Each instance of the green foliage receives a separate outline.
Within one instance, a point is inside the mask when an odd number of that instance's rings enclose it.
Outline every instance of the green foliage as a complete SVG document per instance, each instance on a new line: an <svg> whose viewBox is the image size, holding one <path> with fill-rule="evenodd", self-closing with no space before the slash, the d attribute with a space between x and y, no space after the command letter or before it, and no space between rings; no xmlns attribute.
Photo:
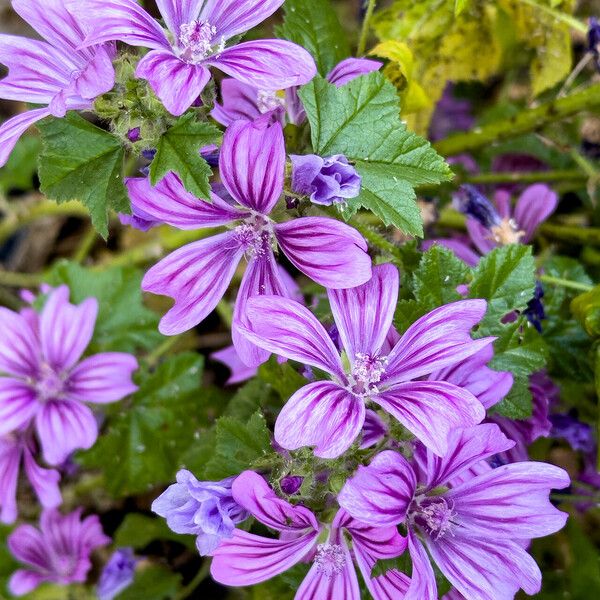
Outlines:
<svg viewBox="0 0 600 600"><path fill-rule="evenodd" d="M195 547L195 540L193 536L177 534L170 530L165 519L144 515L140 513L128 513L114 535L113 542L116 547L131 547L135 550L142 550L152 542L156 540L168 540L177 542L182 544L193 550Z"/></svg>
<svg viewBox="0 0 600 600"><path fill-rule="evenodd" d="M93 339L89 348L89 352L116 351L133 352L137 349L148 349L154 347L164 338L157 330L158 318L155 313L143 305L140 288L142 273L135 268L127 267L115 267L103 270L90 270L72 262L60 261L55 264L46 280L52 286L66 284L70 290L70 301L77 304L90 297L97 298L99 306L98 315Z"/></svg>
<svg viewBox="0 0 600 600"><path fill-rule="evenodd" d="M326 76L329 71L342 60L349 56L351 52L347 37L329 0L286 0L284 7L285 15L283 25L276 30L278 36L287 39L300 45L310 52L314 58L319 72L322 76Z"/></svg>
<svg viewBox="0 0 600 600"><path fill-rule="evenodd" d="M39 161L40 190L50 198L59 202L79 200L86 206L90 213L92 223L105 240L108 235L108 217L110 208L119 212L130 213L129 197L123 184L123 164L124 150L119 139L87 121L74 112L69 112L64 119L47 118L38 125L42 135L43 148Z"/></svg>
<svg viewBox="0 0 600 600"><path fill-rule="evenodd" d="M408 552L405 552L397 557L389 559L380 559L376 561L371 570L371 578L375 578L385 574L390 570L394 569L402 573L410 575L412 568L412 561Z"/></svg>
<svg viewBox="0 0 600 600"><path fill-rule="evenodd" d="M195 114L188 114L179 118L177 122L161 136L156 149L156 154L150 166L150 177L152 185L155 185L171 171L175 172L179 175L186 190L200 198L210 200L210 191L209 179L212 174L212 170L199 152L202 147L219 142L221 135L220 130L210 123L195 121Z"/></svg>
<svg viewBox="0 0 600 600"><path fill-rule="evenodd" d="M354 162L363 179L361 194L353 204L354 208L362 206L371 210L380 217L385 224L395 226L407 234L422 235L422 225L414 188L420 185L439 183L451 177L451 172L443 160L431 147L427 141L408 131L399 114L400 107L394 87L379 73L373 73L358 78L344 86L339 88L318 77L302 88L299 93L305 107L310 124L313 150L323 156L340 153L345 155Z"/></svg>
<svg viewBox="0 0 600 600"><path fill-rule="evenodd" d="M276 356L272 356L267 362L260 366L258 374L260 380L273 388L284 403L300 388L307 384L307 380L295 370L289 362L280 363Z"/></svg>
<svg viewBox="0 0 600 600"><path fill-rule="evenodd" d="M175 597L181 586L181 575L164 566L158 565L151 565L140 568L136 571L134 580L131 585L121 592L116 598L120 600L169 600Z"/></svg>
<svg viewBox="0 0 600 600"><path fill-rule="evenodd" d="M37 169L37 157L41 148L41 139L36 136L28 135L21 138L15 146L6 164L0 170L0 194L4 194L13 189L22 190L30 190L33 186L33 179Z"/></svg>
<svg viewBox="0 0 600 600"><path fill-rule="evenodd" d="M195 433L204 425L201 421L202 393L199 389L200 380L203 363L202 357L192 353L183 353L166 359L153 373L139 373L139 390L132 396L129 406L119 406L119 412L111 416L107 430L92 449L79 455L79 462L87 468L98 469L104 474L106 488L113 496L122 496L144 492L153 486L172 482L176 472L181 465L183 455L195 442Z"/></svg>

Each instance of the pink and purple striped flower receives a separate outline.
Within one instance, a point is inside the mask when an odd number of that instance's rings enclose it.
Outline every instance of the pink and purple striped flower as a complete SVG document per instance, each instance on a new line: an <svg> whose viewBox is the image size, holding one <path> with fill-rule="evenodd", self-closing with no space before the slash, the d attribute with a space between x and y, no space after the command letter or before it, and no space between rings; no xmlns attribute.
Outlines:
<svg viewBox="0 0 600 600"><path fill-rule="evenodd" d="M552 534L563 527L568 515L556 509L549 500L550 490L566 488L570 483L567 473L556 466L535 462L517 462L494 469L482 461L515 445L493 423L452 432L445 457L439 457L427 450L419 466L409 463L399 452L385 451L376 456L368 467L360 466L355 474L345 485L338 497L339 505L356 519L376 527L391 527L403 523L408 528L408 548L413 562L411 584L406 596L395 596L428 600L438 600L435 575L424 547L445 576L462 595L470 600L512 600L520 587L528 594L537 594L541 585L541 573L536 563L526 550L530 539ZM475 468L480 474L465 476L465 472Z"/></svg>
<svg viewBox="0 0 600 600"><path fill-rule="evenodd" d="M481 351L493 341L491 337L473 340L470 332L486 312L485 300L464 300L438 308L415 322L388 352L386 347L398 296L399 274L394 266L387 264L374 267L372 279L363 285L350 289L328 290L329 301L344 350L341 356L324 327L304 306L285 298L266 295L249 299L247 303L245 323L238 323L239 330L253 343L265 350L319 369L330 375L333 380L312 382L298 390L282 409L275 425L275 440L283 447L290 450L314 445L316 456L333 459L345 452L359 435L365 422L367 403L373 403L389 413L436 454L445 455L448 437L452 429L478 424L486 415L483 406L470 391L444 381L423 380L423 376L457 363Z"/></svg>
<svg viewBox="0 0 600 600"><path fill-rule="evenodd" d="M283 4L283 0L157 0L157 5L166 25L167 31L134 0L70 0L78 15L89 24L89 33L84 44L91 45L114 40L151 49L137 65L136 76L147 80L168 111L175 115L181 115L194 103L210 79L210 67L217 68L237 80L260 89L276 90L304 84L311 80L317 71L314 60L305 49L289 41L273 39L249 41L228 46L228 42L259 24L270 16Z"/></svg>
<svg viewBox="0 0 600 600"><path fill-rule="evenodd" d="M138 389L130 377L138 366L134 355L117 352L99 353L80 360L92 337L98 309L97 299L89 298L79 305L69 304L69 289L63 285L51 291L40 315L30 308L15 312L0 306L0 329L3 333L0 345L0 436L34 427L45 461L51 465L61 465L75 449L88 449L96 442L98 428L95 416L85 403L102 404L117 401Z"/></svg>
<svg viewBox="0 0 600 600"><path fill-rule="evenodd" d="M86 48L79 48L85 36L84 27L71 11L66 8L64 0L12 0L13 8L44 40L37 40L11 35L0 34L0 63L8 67L9 73L0 83L0 98L45 106L27 111L10 119L0 126L0 166L4 165L18 140L31 125L48 116L63 117L67 110L84 110L92 108L94 99L111 90L114 85L114 72L112 61L115 51L113 44L96 44Z"/></svg>

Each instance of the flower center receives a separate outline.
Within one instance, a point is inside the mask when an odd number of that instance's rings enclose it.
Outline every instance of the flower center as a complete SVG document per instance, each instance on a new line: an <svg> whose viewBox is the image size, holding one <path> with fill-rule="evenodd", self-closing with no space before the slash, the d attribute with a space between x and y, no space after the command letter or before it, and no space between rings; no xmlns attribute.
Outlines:
<svg viewBox="0 0 600 600"><path fill-rule="evenodd" d="M262 256L270 250L272 242L274 238L271 225L270 220L262 215L257 214L248 218L234 229L235 237L238 244L243 247L246 254L250 257Z"/></svg>
<svg viewBox="0 0 600 600"><path fill-rule="evenodd" d="M38 399L43 402L53 399L59 398L62 394L64 390L64 381L49 365L45 364L41 368L40 374L36 382L36 388L38 395Z"/></svg>
<svg viewBox="0 0 600 600"><path fill-rule="evenodd" d="M71 556L57 555L52 558L52 566L54 571L58 576L67 578L72 575L74 566L75 558Z"/></svg>
<svg viewBox="0 0 600 600"><path fill-rule="evenodd" d="M324 543L318 545L314 562L317 568L320 572L324 573L326 577L330 578L340 573L344 568L346 561L346 557L344 549L341 545L335 544Z"/></svg>
<svg viewBox="0 0 600 600"><path fill-rule="evenodd" d="M525 235L525 231L517 229L519 228L515 220L511 218L505 218L501 220L500 224L490 227L490 230L493 240L498 243L503 245L520 243L521 238Z"/></svg>
<svg viewBox="0 0 600 600"><path fill-rule="evenodd" d="M377 393L378 390L376 385L380 380L385 371L388 360L386 356L373 355L362 353L356 353L354 359L351 375L352 390L355 394L362 395L367 395L371 393Z"/></svg>
<svg viewBox="0 0 600 600"><path fill-rule="evenodd" d="M225 46L225 40L222 36L218 42L215 38L217 32L216 27L212 25L207 21L199 21L195 20L180 26L179 38L178 42L181 51L180 58L189 63L196 64L207 58L209 55L222 53Z"/></svg>
<svg viewBox="0 0 600 600"><path fill-rule="evenodd" d="M429 533L434 539L438 539L451 532L456 523L454 520L457 514L454 510L443 497L424 497L416 500L412 509L414 522L415 522Z"/></svg>
<svg viewBox="0 0 600 600"><path fill-rule="evenodd" d="M257 93L257 106L260 113L264 114L278 108L285 108L286 103L284 97L279 96L277 92L264 90L259 90Z"/></svg>

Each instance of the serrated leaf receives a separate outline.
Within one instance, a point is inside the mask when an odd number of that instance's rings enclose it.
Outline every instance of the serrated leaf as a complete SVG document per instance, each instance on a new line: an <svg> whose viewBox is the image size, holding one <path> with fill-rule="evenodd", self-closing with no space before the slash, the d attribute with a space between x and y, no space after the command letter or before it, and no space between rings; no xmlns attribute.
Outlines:
<svg viewBox="0 0 600 600"><path fill-rule="evenodd" d="M416 208L414 187L426 184L436 184L451 178L451 172L444 161L431 147L427 141L408 131L399 116L400 108L394 86L380 73L373 73L358 78L339 88L318 77L299 91L310 123L313 150L320 155L343 154L356 163L357 169L363 178L361 195L357 201L363 201L387 223L392 224L405 232L418 235L422 233L421 217Z"/></svg>
<svg viewBox="0 0 600 600"><path fill-rule="evenodd" d="M66 284L70 290L70 301L77 304L90 297L94 297L98 300L99 310L93 338L88 350L92 353L110 351L133 352L137 349L148 349L154 347L164 338L157 330L158 316L142 304L141 284L142 272L132 267L115 267L103 270L92 270L68 261L60 261L55 264L46 280L52 286Z"/></svg>
<svg viewBox="0 0 600 600"><path fill-rule="evenodd" d="M74 112L68 112L64 119L46 119L37 126L41 132L43 149L39 159L40 190L51 199L60 202L79 200L86 206L90 213L92 223L105 240L108 235L108 215L111 208L118 212L130 213L130 203L123 181L123 164L124 150L119 139L87 121Z"/></svg>
<svg viewBox="0 0 600 600"><path fill-rule="evenodd" d="M172 171L178 174L186 190L200 198L210 199L210 190L209 179L212 174L211 168L200 154L200 149L205 146L216 143L220 140L221 134L220 129L209 123L196 121L193 114L183 116L168 130L161 137L156 150L156 154L150 166L150 178L152 185L156 185L165 175Z"/></svg>
<svg viewBox="0 0 600 600"><path fill-rule="evenodd" d="M141 375L140 389L131 397L131 404L110 418L106 433L102 435L92 449L79 455L79 462L88 468L95 468L104 472L106 489L114 496L119 496L144 492L154 485L171 483L182 461L182 457L195 440L195 434L203 424L200 419L202 396L198 390L204 358L193 353L183 353L166 359L151 375Z"/></svg>
<svg viewBox="0 0 600 600"><path fill-rule="evenodd" d="M278 36L289 40L303 47L311 53L315 60L319 73L325 77L340 61L350 56L350 48L347 37L329 0L286 0L284 7L285 15L283 25L275 29Z"/></svg>

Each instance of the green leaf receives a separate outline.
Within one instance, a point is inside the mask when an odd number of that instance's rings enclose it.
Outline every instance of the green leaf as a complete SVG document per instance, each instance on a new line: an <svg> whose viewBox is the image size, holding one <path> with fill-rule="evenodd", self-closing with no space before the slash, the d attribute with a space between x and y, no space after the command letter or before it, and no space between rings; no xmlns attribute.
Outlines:
<svg viewBox="0 0 600 600"><path fill-rule="evenodd" d="M41 141L39 137L32 135L26 135L21 138L15 146L6 164L0 168L0 192L5 193L13 189L24 190L24 191L33 189L33 179L37 169L37 158L41 148Z"/></svg>
<svg viewBox="0 0 600 600"><path fill-rule="evenodd" d="M115 533L113 541L116 547L131 547L136 550L142 550L152 542L156 540L168 540L177 542L182 544L193 550L195 547L195 540L194 536L177 534L170 530L164 519L160 518L152 517L138 513L130 513L125 515L125 518Z"/></svg>
<svg viewBox="0 0 600 600"><path fill-rule="evenodd" d="M202 147L216 143L220 140L221 134L220 129L209 123L196 121L194 113L183 116L168 130L163 134L157 146L156 154L150 166L150 178L152 185L156 185L165 175L172 171L177 173L187 191L202 199L210 199L210 190L209 179L212 174L212 170L199 152Z"/></svg>
<svg viewBox="0 0 600 600"><path fill-rule="evenodd" d="M152 565L137 570L132 584L116 596L116 600L168 600L174 598L180 589L181 583L181 575L164 566L158 565Z"/></svg>
<svg viewBox="0 0 600 600"><path fill-rule="evenodd" d="M307 380L295 370L289 362L279 363L276 356L272 356L267 362L260 366L258 374L263 383L263 388L265 383L274 389L284 403L299 389L307 384Z"/></svg>
<svg viewBox="0 0 600 600"><path fill-rule="evenodd" d="M357 169L363 178L362 190L357 202L371 209L387 224L392 224L408 234L422 235L422 225L415 201L414 187L426 184L436 184L451 178L451 172L442 158L434 151L426 140L408 131L404 123L400 119L399 101L394 87L380 72L359 77L339 89L318 76L299 91L310 123L313 151L320 155L344 154L356 164Z"/></svg>
<svg viewBox="0 0 600 600"><path fill-rule="evenodd" d="M390 570L396 570L405 574L410 574L412 570L412 561L408 552L405 552L398 557L387 559L380 559L375 562L371 570L370 575L372 579L386 574Z"/></svg>
<svg viewBox="0 0 600 600"><path fill-rule="evenodd" d="M455 0L454 12L456 16L460 15L468 6L470 2L470 0Z"/></svg>
<svg viewBox="0 0 600 600"><path fill-rule="evenodd" d="M164 337L157 331L158 317L154 312L144 306L142 301L141 286L142 273L135 268L127 267L115 267L103 270L92 270L68 261L59 261L53 267L46 281L51 285L56 286L66 284L70 290L70 300L74 303L80 303L87 298L94 297L98 299L99 307L94 336L88 350L93 353L98 352L113 351L133 352L137 349L148 349L157 345Z"/></svg>
<svg viewBox="0 0 600 600"><path fill-rule="evenodd" d="M350 56L351 52L347 37L329 0L286 0L284 7L285 14L283 25L276 30L278 36L296 43L310 52L315 60L319 73L325 76L342 60Z"/></svg>
<svg viewBox="0 0 600 600"><path fill-rule="evenodd" d="M139 390L132 396L130 406L121 406L121 411L111 418L106 432L91 450L79 455L79 462L85 467L98 469L104 473L106 489L114 496L120 496L141 493L158 484L170 483L174 480L176 471L182 466L182 457L194 442L196 433L204 424L201 420L202 396L198 390L204 358L193 353L183 353L166 359L151 375L143 375Z"/></svg>
<svg viewBox="0 0 600 600"><path fill-rule="evenodd" d="M242 471L251 467L254 462L264 457L272 452L271 443L271 437L264 418L260 412L256 412L245 422L240 421L235 418L224 416L218 419L216 426L216 445L214 455L206 466L204 477L216 480L238 474Z"/></svg>
<svg viewBox="0 0 600 600"><path fill-rule="evenodd" d="M123 164L124 150L118 138L87 121L74 112L69 112L64 119L45 119L38 126L41 132L43 148L39 161L40 190L48 197L58 202L80 200L89 210L93 225L106 240L108 234L108 213L111 208L118 212L130 213L130 205L127 193L123 183Z"/></svg>

